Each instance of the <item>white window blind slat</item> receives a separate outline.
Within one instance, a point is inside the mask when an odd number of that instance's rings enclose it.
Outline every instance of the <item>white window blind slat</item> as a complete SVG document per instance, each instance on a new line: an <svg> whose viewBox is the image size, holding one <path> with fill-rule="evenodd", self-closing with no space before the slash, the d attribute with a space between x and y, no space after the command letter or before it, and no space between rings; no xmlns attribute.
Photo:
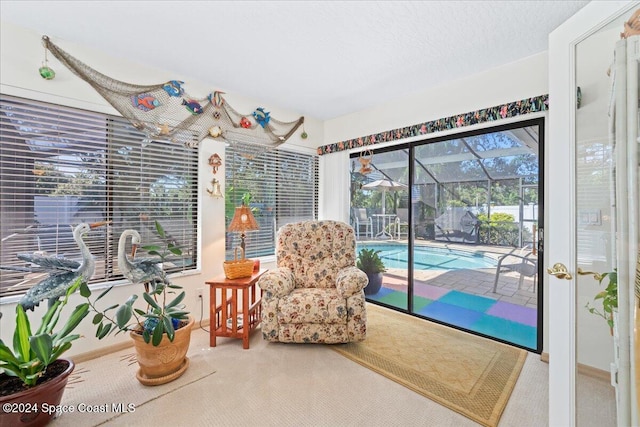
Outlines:
<svg viewBox="0 0 640 427"><path fill-rule="evenodd" d="M158 220L183 251L183 255L164 264L171 271L196 268L198 169L197 150L166 142L146 141L143 135L122 118L7 96L0 96L0 266L29 267L15 257L17 253L30 253L38 250L76 260L81 256L72 237L72 228L80 222L111 220L111 226L90 232L84 239L96 260L96 269L92 282L106 282L122 278L117 266L117 247L119 235L126 229L132 228L141 232L143 244L160 243L155 231L154 221ZM0 269L0 296L20 294L40 280L42 276Z"/></svg>
<svg viewBox="0 0 640 427"><path fill-rule="evenodd" d="M248 158L243 154L252 150L241 143L232 143L226 150L226 182L227 186L225 198L226 203L225 218L227 228L231 220L236 206L240 206L245 193L251 193L251 209L261 229L246 233L246 257L251 258L274 255L276 232L283 224L305 220L318 219L318 159L316 155L303 154L283 149L272 150L254 159ZM234 248L240 245L240 236L236 233L226 233L226 259L234 259Z"/></svg>

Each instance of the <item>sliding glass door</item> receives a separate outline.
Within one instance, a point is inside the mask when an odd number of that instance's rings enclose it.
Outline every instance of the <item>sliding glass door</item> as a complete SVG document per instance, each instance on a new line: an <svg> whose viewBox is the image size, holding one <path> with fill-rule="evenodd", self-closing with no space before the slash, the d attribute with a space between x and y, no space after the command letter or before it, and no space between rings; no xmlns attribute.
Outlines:
<svg viewBox="0 0 640 427"><path fill-rule="evenodd" d="M385 268L379 284L376 279L372 280L365 290L366 298L403 311L409 310L409 237L408 209L409 205L409 149L405 146L401 148L395 147L390 150L378 150L375 154L369 151L352 158L351 222L356 231L358 252L368 251L380 258Z"/></svg>
<svg viewBox="0 0 640 427"><path fill-rule="evenodd" d="M542 226L541 168L540 163L543 132L543 118L479 131L470 132L352 155L352 222L359 232L358 249L376 250L386 267L381 289L367 295L368 300L458 328L539 352L542 346L541 321L540 251L542 246L538 240ZM369 234L357 216L365 213L372 226ZM358 167L363 156L368 160L369 171Z"/></svg>

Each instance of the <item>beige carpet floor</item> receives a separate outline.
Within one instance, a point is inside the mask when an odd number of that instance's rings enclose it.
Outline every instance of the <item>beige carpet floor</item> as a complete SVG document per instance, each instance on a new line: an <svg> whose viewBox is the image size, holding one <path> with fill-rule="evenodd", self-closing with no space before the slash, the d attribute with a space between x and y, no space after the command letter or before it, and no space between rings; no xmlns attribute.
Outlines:
<svg viewBox="0 0 640 427"><path fill-rule="evenodd" d="M528 352L487 339L467 334L453 329L374 305L368 305L368 333L366 341L333 346L334 350L355 361L483 425L491 427L496 426L511 394L526 358Z"/></svg>
<svg viewBox="0 0 640 427"><path fill-rule="evenodd" d="M75 411L63 415L69 420L73 418L82 425L97 425L131 412L164 396L181 390L198 381L205 380L210 376L215 374L215 368L211 365L211 361L202 354L197 354L189 357L189 366L183 375L169 383L157 386L143 386L136 380L136 374L138 367L135 357L135 350L131 348L110 355L82 363L78 363L75 370L71 376L61 403L66 409Z"/></svg>
<svg viewBox="0 0 640 427"><path fill-rule="evenodd" d="M194 328L189 353L191 364L184 376L170 384L156 387L143 387L135 378L136 365L130 366L126 356L132 353L130 349L78 364L77 371L81 380L66 390L62 403L73 406L76 412L64 414L51 422L50 427L121 426L185 426L336 427L345 426L364 427L415 426L474 427L478 423L356 363L324 345L291 345L264 342L258 330L252 333L249 350L243 350L241 340L221 338L215 348L209 347L209 334L201 329ZM499 427L539 427L548 425L548 365L540 360L539 355L528 353L526 361L499 423ZM608 382L579 375L579 423L581 427L612 427L616 426L613 390ZM133 403L134 412L78 412L78 405L95 406L109 405Z"/></svg>

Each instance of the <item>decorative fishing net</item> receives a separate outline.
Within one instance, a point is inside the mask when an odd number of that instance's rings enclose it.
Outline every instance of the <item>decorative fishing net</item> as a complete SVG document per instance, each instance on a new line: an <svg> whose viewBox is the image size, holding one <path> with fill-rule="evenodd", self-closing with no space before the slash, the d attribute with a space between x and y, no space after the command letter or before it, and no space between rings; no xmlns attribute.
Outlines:
<svg viewBox="0 0 640 427"><path fill-rule="evenodd" d="M149 139L166 140L185 145L192 148L197 146L205 137L222 138L232 143L241 141L247 148L244 156L255 157L284 143L304 121L304 116L293 122L283 122L270 117L270 113L260 108L249 114L240 113L230 106L219 91L202 98L198 98L188 95L182 86L184 82L174 80L164 83L152 85L136 85L116 80L97 71L56 46L47 36L42 36L43 44L57 59L79 77L87 82L121 114L131 122L133 126L145 133Z"/></svg>

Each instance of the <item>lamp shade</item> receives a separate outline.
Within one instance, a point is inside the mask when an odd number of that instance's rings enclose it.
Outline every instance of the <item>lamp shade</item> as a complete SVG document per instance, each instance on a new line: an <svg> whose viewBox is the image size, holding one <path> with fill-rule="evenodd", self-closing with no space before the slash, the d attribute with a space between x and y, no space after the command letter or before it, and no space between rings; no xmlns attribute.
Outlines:
<svg viewBox="0 0 640 427"><path fill-rule="evenodd" d="M253 215L250 208L248 206L242 205L243 206L236 207L234 216L228 228L228 231L239 232L249 231L254 230L258 230L259 228L258 224Z"/></svg>

